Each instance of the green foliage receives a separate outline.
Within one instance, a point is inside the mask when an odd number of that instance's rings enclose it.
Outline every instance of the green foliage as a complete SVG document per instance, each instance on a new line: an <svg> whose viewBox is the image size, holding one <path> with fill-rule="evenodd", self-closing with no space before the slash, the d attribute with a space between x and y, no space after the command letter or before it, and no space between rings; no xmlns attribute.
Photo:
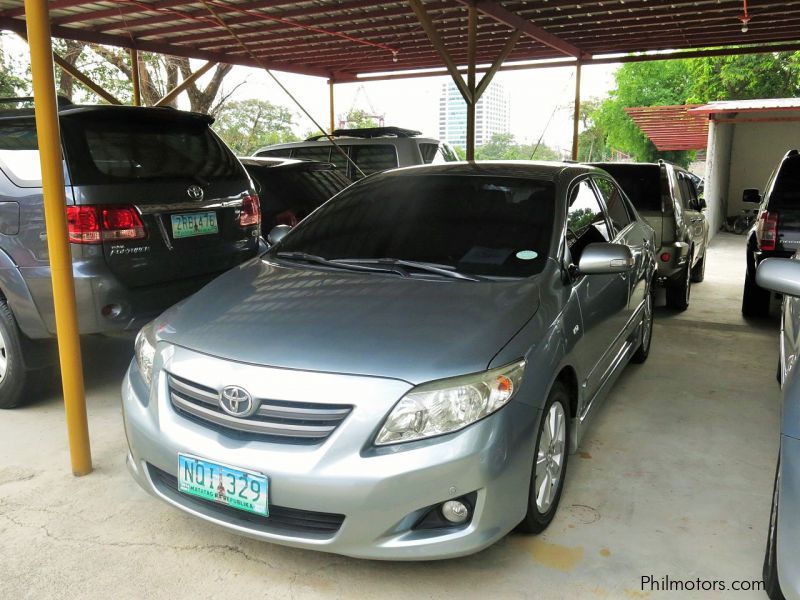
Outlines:
<svg viewBox="0 0 800 600"><path fill-rule="evenodd" d="M578 232L589 224L594 220L596 214L591 208L586 208L582 209L577 209L569 213L567 226L570 232Z"/></svg>
<svg viewBox="0 0 800 600"><path fill-rule="evenodd" d="M367 111L360 109L352 109L345 115L346 128L356 129L357 128L367 128L378 127L379 125L378 121L367 113Z"/></svg>
<svg viewBox="0 0 800 600"><path fill-rule="evenodd" d="M239 155L249 155L258 148L268 145L299 140L292 130L294 116L288 108L276 105L264 100L252 99L226 103L218 110L213 128L222 139Z"/></svg>
<svg viewBox="0 0 800 600"><path fill-rule="evenodd" d="M501 133L499 134L494 134L489 142L476 148L475 156L476 160L558 160L559 156L557 152L543 144L539 145L534 151L535 145L520 144L515 141L513 134L507 133Z"/></svg>
<svg viewBox="0 0 800 600"><path fill-rule="evenodd" d="M659 152L624 111L627 107L703 103L712 101L760 98L795 97L800 95L800 52L788 53L773 53L631 63L624 64L615 74L616 86L608 98L589 115L593 123L600 131L600 139L604 135L609 147L630 155L637 160L648 161L663 158L686 166L694 156L692 152ZM594 132L581 142L581 153L588 152L582 145L597 139L598 132Z"/></svg>

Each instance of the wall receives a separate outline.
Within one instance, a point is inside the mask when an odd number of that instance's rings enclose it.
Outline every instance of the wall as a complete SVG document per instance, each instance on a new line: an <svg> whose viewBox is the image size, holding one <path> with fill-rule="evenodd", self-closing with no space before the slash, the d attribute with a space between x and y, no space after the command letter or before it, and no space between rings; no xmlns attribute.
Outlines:
<svg viewBox="0 0 800 600"><path fill-rule="evenodd" d="M711 121L709 129L706 164L704 197L707 203L706 217L709 223L709 234L712 238L721 227L727 212L727 202L730 173L730 162L733 133L733 124L722 124Z"/></svg>
<svg viewBox="0 0 800 600"><path fill-rule="evenodd" d="M754 188L762 191L770 174L789 149L800 148L800 121L781 121L779 122L751 122L735 123L734 129L728 190L728 215L737 215L744 207L741 201L743 189ZM800 111L779 111L775 112L742 114L739 118L753 117L762 118L800 118Z"/></svg>

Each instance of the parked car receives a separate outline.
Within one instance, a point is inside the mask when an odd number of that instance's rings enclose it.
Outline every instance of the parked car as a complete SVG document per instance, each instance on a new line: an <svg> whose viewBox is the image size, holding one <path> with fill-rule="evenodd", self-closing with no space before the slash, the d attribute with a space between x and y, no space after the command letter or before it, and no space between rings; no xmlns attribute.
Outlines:
<svg viewBox="0 0 800 600"><path fill-rule="evenodd" d="M422 137L420 132L396 127L375 127L355 129L337 129L331 134L338 148L324 135L311 136L304 141L272 145L258 150L253 155L258 157L289 158L302 159L333 163L353 181L370 174L399 167L450 162L458 160L454 151L445 143L435 139Z"/></svg>
<svg viewBox="0 0 800 600"><path fill-rule="evenodd" d="M763 571L763 579L768 596L773 600L800 600L800 565L797 560L800 536L800 378L798 374L797 358L800 351L800 258L796 254L793 259L769 258L761 262L757 269L756 280L761 288L785 295L783 305L778 376L783 390L779 450Z"/></svg>
<svg viewBox="0 0 800 600"><path fill-rule="evenodd" d="M314 161L245 157L240 160L252 179L260 200L262 224L262 230L267 232L279 224L293 226L330 198L352 183L333 163L322 163Z"/></svg>
<svg viewBox="0 0 800 600"><path fill-rule="evenodd" d="M773 257L790 258L800 247L800 153L796 150L791 150L784 157L771 175L765 187L763 197L757 189L747 189L743 191L743 202L757 207L757 216L754 224L748 234L746 266L746 273L743 291L742 312L745 316L756 317L767 316L770 308L771 296L769 291L758 286L755 276L757 267L763 259Z"/></svg>
<svg viewBox="0 0 800 600"><path fill-rule="evenodd" d="M122 385L129 468L137 482L151 494L206 521L261 540L367 558L424 559L465 555L490 545L516 526L527 532L543 531L554 517L561 494L570 450L574 451L596 409L628 361L644 362L652 340L653 231L626 201L606 172L584 166L554 163L457 163L394 170L359 181L330 200L288 233L284 224L269 234L273 245L265 255L233 270L146 326L137 337L136 354ZM613 189L619 202L607 207L600 189Z"/></svg>
<svg viewBox="0 0 800 600"><path fill-rule="evenodd" d="M79 324L81 334L135 332L171 305L201 288L218 274L256 255L260 233L259 205L247 173L225 144L209 129L210 117L164 108L74 105L61 101L59 116L63 143L67 222L72 250ZM49 366L55 360L52 352L55 324L36 130L30 99L12 99L0 104L10 107L0 111L0 356L0 408L10 408L23 401L25 384L34 377L29 372Z"/></svg>
<svg viewBox="0 0 800 600"><path fill-rule="evenodd" d="M622 188L639 213L655 230L657 252L658 282L666 288L667 306L681 311L688 309L692 283L703 282L709 227L703 212L706 207L705 200L699 197L695 185L695 176L679 167L663 161L657 163L594 163L598 167L610 173Z"/></svg>

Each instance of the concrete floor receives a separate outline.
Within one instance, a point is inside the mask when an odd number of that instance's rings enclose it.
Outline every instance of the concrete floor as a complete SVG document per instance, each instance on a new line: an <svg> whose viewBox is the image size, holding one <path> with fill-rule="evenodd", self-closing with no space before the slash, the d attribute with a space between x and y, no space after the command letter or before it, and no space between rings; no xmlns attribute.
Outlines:
<svg viewBox="0 0 800 600"><path fill-rule="evenodd" d="M739 308L744 261L744 238L720 233L709 252L706 281L694 287L690 309L681 315L659 308L650 359L644 366L629 365L603 408L579 454L573 455L559 513L546 533L535 538L514 533L482 553L462 559L429 563L391 563L369 562L255 542L207 525L155 500L139 489L124 470L125 442L121 422L118 385L132 352L130 343L101 339L87 341L85 362L95 473L79 480L70 475L60 394L57 390L19 410L0 412L0 598L369 598L612 598L705 597L701 594L641 591L642 575L675 579L760 580L777 444L779 390L775 380L778 342L776 321L750 324L741 319ZM764 598L763 593L738 592L715 597Z"/></svg>

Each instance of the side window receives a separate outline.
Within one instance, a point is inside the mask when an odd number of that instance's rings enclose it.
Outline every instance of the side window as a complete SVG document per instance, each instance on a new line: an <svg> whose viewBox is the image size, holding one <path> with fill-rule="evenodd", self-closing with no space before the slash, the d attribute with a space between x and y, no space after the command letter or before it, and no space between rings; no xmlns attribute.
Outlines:
<svg viewBox="0 0 800 600"><path fill-rule="evenodd" d="M677 218L682 219L683 215L683 211L687 205L688 199L683 196L684 192L680 183L680 180L677 173L673 171L669 174L671 186L671 192L675 199L674 206Z"/></svg>
<svg viewBox="0 0 800 600"><path fill-rule="evenodd" d="M327 162L330 160L330 152L331 148L328 146L309 146L305 147L295 147L293 150L292 157L298 159L314 160L318 161Z"/></svg>
<svg viewBox="0 0 800 600"><path fill-rule="evenodd" d="M15 121L11 120L0 125L0 168L18 187L41 187L41 174L37 136L34 121L31 119Z"/></svg>
<svg viewBox="0 0 800 600"><path fill-rule="evenodd" d="M394 145L353 145L351 148L351 157L365 175L398 167L397 154ZM356 172L353 177L354 180L360 178L360 174Z"/></svg>
<svg viewBox="0 0 800 600"><path fill-rule="evenodd" d="M571 194L567 217L567 243L573 262L577 264L584 248L591 243L608 242L611 238L607 222L596 193L588 180L583 180L575 186Z"/></svg>
<svg viewBox="0 0 800 600"><path fill-rule="evenodd" d="M679 173L678 175L681 191L684 201L684 208L695 209L698 203L696 189L693 182L690 177L683 173Z"/></svg>
<svg viewBox="0 0 800 600"><path fill-rule="evenodd" d="M597 177L594 180L605 202L609 218L616 233L620 232L624 228L631 223L632 219L629 213L627 205L620 189L608 179Z"/></svg>

